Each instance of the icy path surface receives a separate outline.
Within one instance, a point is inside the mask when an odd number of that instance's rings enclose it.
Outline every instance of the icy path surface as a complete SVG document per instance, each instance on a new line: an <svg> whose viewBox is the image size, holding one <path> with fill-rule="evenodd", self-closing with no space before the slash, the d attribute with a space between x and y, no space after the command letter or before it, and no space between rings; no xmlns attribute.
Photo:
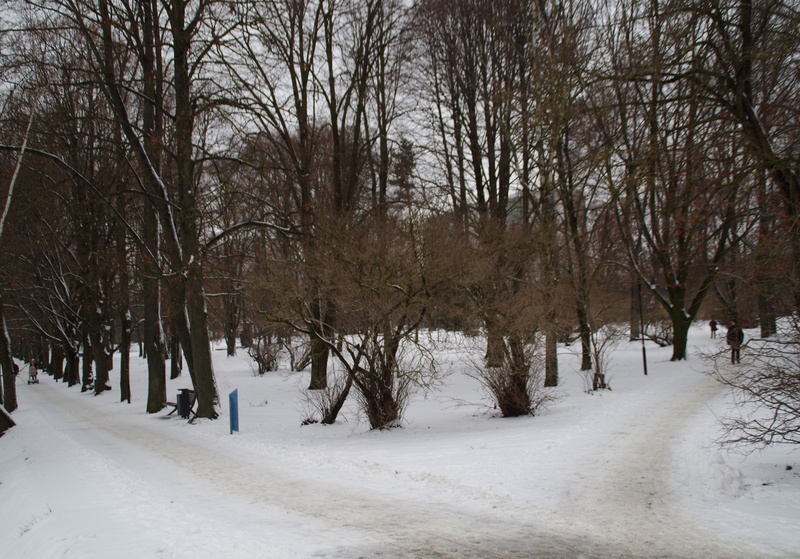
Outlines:
<svg viewBox="0 0 800 559"><path fill-rule="evenodd" d="M270 446L267 455L226 439L203 437L199 427L87 405L77 406L74 397L64 397L62 386L46 382L25 394L29 408L16 436L25 436L24 429L47 429L47 446L52 456L70 456L69 460L45 464L49 477L16 481L31 484L30 498L40 502L39 513L19 520L19 531L33 531L38 523L61 522L62 538L30 544L37 557L107 557L108 549L98 552L90 537L71 535L77 532L56 510L74 509L74 525L80 524L81 492L90 495L101 485L104 503L91 502L91 507L104 506L110 511L107 526L119 526L117 556L176 558L192 557L349 558L548 558L552 557L707 558L753 558L765 556L742 541L721 538L683 513L675 492L673 451L689 421L721 390L712 380L700 374L691 384L666 390L657 409L638 409L621 430L606 438L560 479L536 479L535 460L521 474L520 483L550 483L557 498L536 502L477 488L463 481L388 471L379 464L332 469L298 449ZM74 484L71 499L57 490L60 483ZM31 449L32 460L46 462L48 452Z"/></svg>

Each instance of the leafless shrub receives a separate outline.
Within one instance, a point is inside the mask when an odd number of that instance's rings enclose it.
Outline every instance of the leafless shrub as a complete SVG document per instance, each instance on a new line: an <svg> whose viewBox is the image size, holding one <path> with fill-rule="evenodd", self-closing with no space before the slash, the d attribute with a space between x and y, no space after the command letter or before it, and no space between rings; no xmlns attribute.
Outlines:
<svg viewBox="0 0 800 559"><path fill-rule="evenodd" d="M261 333L253 338L252 342L247 349L249 355L257 365L257 374L262 375L268 372L275 371L277 368L278 355L282 346L280 342L280 338L275 332L269 331Z"/></svg>
<svg viewBox="0 0 800 559"><path fill-rule="evenodd" d="M610 389L610 367L613 354L620 341L627 336L627 330L620 325L611 323L605 325L598 329L593 330L591 336L591 346L593 362L593 371L585 371L585 388L588 393L603 389Z"/></svg>
<svg viewBox="0 0 800 559"><path fill-rule="evenodd" d="M674 337L672 322L668 320L655 320L644 323L644 337L656 343L661 347L667 347L673 345Z"/></svg>
<svg viewBox="0 0 800 559"><path fill-rule="evenodd" d="M371 222L366 220L357 227L338 231L335 244L328 246L327 258L329 274L325 283L330 301L335 301L335 319L322 325L308 305L303 305L302 327L315 339L324 343L334 361L346 370L356 391L361 411L374 430L398 426L413 388L431 385L436 369L418 333L427 318L431 302L436 294L452 285L452 269L443 265L437 256L453 252L442 241L441 228L425 226L410 215L402 219L383 218Z"/></svg>
<svg viewBox="0 0 800 559"><path fill-rule="evenodd" d="M741 365L731 365L727 348L707 357L713 362L712 376L732 390L733 404L728 414L721 419L723 431L717 442L721 444L751 450L774 444L800 444L800 323L796 315L779 321L777 335L768 339L751 340L741 349L745 360Z"/></svg>
<svg viewBox="0 0 800 559"><path fill-rule="evenodd" d="M432 354L415 340L407 336L385 339L382 334L362 337L360 348L362 358L357 366L353 368L354 380L357 390L359 406L372 428L385 429L399 426L411 396L417 390L426 390L435 385L439 377L435 361Z"/></svg>
<svg viewBox="0 0 800 559"><path fill-rule="evenodd" d="M481 382L493 398L495 406L500 409L503 417L515 417L525 415L534 415L553 399L553 393L544 389L544 359L537 353L535 344L524 344L517 340L505 338L503 342L505 349L499 366L480 366L474 368L474 377Z"/></svg>
<svg viewBox="0 0 800 559"><path fill-rule="evenodd" d="M311 361L311 345L307 339L302 339L297 336L287 336L281 339L284 348L289 356L291 371L302 371L310 365Z"/></svg>
<svg viewBox="0 0 800 559"><path fill-rule="evenodd" d="M334 365L329 373L328 384L324 389L305 390L305 400L306 418L303 422L304 425L317 423L328 424L334 424L348 396L352 386L353 378L345 368Z"/></svg>

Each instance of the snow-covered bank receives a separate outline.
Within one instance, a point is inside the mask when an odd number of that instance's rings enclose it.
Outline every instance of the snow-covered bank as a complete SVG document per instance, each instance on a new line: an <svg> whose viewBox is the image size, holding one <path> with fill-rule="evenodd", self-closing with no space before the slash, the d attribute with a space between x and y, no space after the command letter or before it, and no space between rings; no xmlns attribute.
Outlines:
<svg viewBox="0 0 800 559"><path fill-rule="evenodd" d="M278 373L257 377L244 354L232 359L214 351L223 418L189 424L179 419L144 415L145 363L134 358L133 405L118 403L116 390L97 398L56 383L43 374L40 385L19 384L18 425L0 439L0 549L5 558L94 557L136 558L477 557L800 557L800 455L782 447L746 456L724 454L710 443L716 432L715 416L727 404L724 389L707 376L697 350L722 341L708 339L704 329L691 331L692 360L670 364L670 348L648 347L649 376L642 375L640 345L624 343L614 357L610 381L612 391L585 395L574 348L562 349L560 399L538 417L502 419L485 407L480 385L464 373L470 358L457 348L442 353L442 363L452 371L440 390L410 403L404 428L372 433L351 407L338 424L301 426L305 412L301 388L308 383L307 373ZM237 388L241 433L229 434L227 394ZM189 383L188 377L170 381L170 395Z"/></svg>

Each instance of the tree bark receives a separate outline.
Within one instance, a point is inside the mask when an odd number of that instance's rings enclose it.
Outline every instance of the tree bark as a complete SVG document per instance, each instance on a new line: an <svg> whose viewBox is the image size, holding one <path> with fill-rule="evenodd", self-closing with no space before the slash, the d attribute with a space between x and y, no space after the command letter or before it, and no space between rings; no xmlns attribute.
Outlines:
<svg viewBox="0 0 800 559"><path fill-rule="evenodd" d="M559 377L557 349L557 335L555 331L551 329L545 333L545 375L544 386L549 387L558 387Z"/></svg>
<svg viewBox="0 0 800 559"><path fill-rule="evenodd" d="M109 380L109 371L107 365L107 356L104 341L102 334L104 326L100 307L105 305L95 297L90 297L91 302L96 306L94 308L90 308L88 313L89 339L91 347L91 355L94 361L95 365L94 394L98 395L111 388L108 384Z"/></svg>
<svg viewBox="0 0 800 559"><path fill-rule="evenodd" d="M92 357L92 351L89 334L84 331L82 337L82 344L83 348L82 363L81 393L89 390L93 382Z"/></svg>
<svg viewBox="0 0 800 559"><path fill-rule="evenodd" d="M678 312L672 314L673 336L673 353L670 361L686 360L687 356L688 334L692 319L688 319L683 313L682 307Z"/></svg>
<svg viewBox="0 0 800 559"><path fill-rule="evenodd" d="M505 358L506 348L502 332L500 327L496 320L487 319L485 323L487 335L487 347L485 357L485 362L487 367L494 368L501 367Z"/></svg>
<svg viewBox="0 0 800 559"><path fill-rule="evenodd" d="M198 407L196 413L198 417L213 419L218 416L215 408L218 403L218 393L212 365L211 346L208 330L207 317L207 304L204 293L201 267L199 265L190 269L187 280L187 312L191 325L192 358L195 369L193 375Z"/></svg>
<svg viewBox="0 0 800 559"><path fill-rule="evenodd" d="M323 389L327 387L327 373L329 357L329 348L325 339L331 337L334 332L332 325L335 313L332 301L324 301L316 300L313 305L314 314L315 332L311 337L311 377L308 389L313 390Z"/></svg>
<svg viewBox="0 0 800 559"><path fill-rule="evenodd" d="M132 324L130 312L126 304L120 316L121 324L120 343L119 347L120 355L120 401L123 402L131 403L130 364L130 357L132 330Z"/></svg>
<svg viewBox="0 0 800 559"><path fill-rule="evenodd" d="M173 333L171 337L170 366L170 379L176 379L180 377L182 373L183 363L183 352L179 336Z"/></svg>
<svg viewBox="0 0 800 559"><path fill-rule="evenodd" d="M74 386L80 382L79 362L80 360L78 350L71 345L67 346L66 345L64 350L66 362L64 372L65 381L69 387Z"/></svg>
<svg viewBox="0 0 800 559"><path fill-rule="evenodd" d="M2 398L0 402L10 414L18 408L16 389L16 375L14 371L11 349L11 343L4 314L4 307L2 293L0 293L0 373L2 373Z"/></svg>
<svg viewBox="0 0 800 559"><path fill-rule="evenodd" d="M49 367L48 369L54 380L58 381L62 379L64 375L64 354L63 347L59 344L53 344L51 352Z"/></svg>
<svg viewBox="0 0 800 559"><path fill-rule="evenodd" d="M629 341L635 341L645 334L641 330L642 318L641 314L642 310L640 304L642 296L641 287L641 283L635 273L631 275L630 304L630 311L629 328L630 332Z"/></svg>
<svg viewBox="0 0 800 559"><path fill-rule="evenodd" d="M186 314L190 331L191 353L190 373L193 379L197 400L197 417L213 419L217 417L218 394L213 369L207 318L207 305L203 283L203 260L200 224L201 214L197 204L193 150L193 140L195 112L191 89L191 74L189 66L189 57L195 25L200 15L187 27L186 13L189 2L185 0L172 0L167 10L170 23L174 69L175 117L174 121L175 153L180 210L180 229L183 258Z"/></svg>

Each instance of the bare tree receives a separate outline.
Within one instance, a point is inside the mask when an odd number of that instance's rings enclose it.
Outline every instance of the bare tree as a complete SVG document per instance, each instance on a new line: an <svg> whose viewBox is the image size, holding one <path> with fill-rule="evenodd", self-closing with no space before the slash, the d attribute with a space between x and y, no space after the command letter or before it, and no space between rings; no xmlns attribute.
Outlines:
<svg viewBox="0 0 800 559"><path fill-rule="evenodd" d="M210 93L199 87L209 46L236 24L218 19L217 1L196 2L174 1L111 4L105 0L96 2L58 3L38 6L44 14L62 14L81 37L91 63L131 151L143 192L157 204L155 209L163 231L164 254L170 267L184 272L173 276L172 295L186 312L176 313L178 330L198 399L198 416L214 418L218 398L212 366L203 282L204 250L199 188L202 169L195 159L195 125L198 114L208 106L203 95ZM139 91L146 110L143 126L134 120L129 108L128 91ZM163 160L162 132L160 116L171 115L170 161ZM120 64L121 45L134 45L135 63L130 67ZM161 46L169 51L171 76L168 80L161 62ZM161 393L148 406L151 412L163 405ZM141 69L141 81L131 70ZM172 106L168 107L164 104L168 97Z"/></svg>
<svg viewBox="0 0 800 559"><path fill-rule="evenodd" d="M446 186L456 215L477 234L477 242L485 244L486 254L490 254L513 220L515 227L528 228L532 212L527 211L530 192L525 189L522 197L523 213L512 217L510 202L515 181L512 162L521 154L530 161L530 147L515 144L518 120L514 92L518 84L529 82L530 33L536 28L534 7L520 2L451 2L444 0L420 2L418 15L420 39L426 61L425 69L433 89L429 94L434 115L431 120L438 130L434 136L441 146L432 150L440 155L445 168ZM511 298L522 277L510 282L498 276L495 281L487 281L479 291L480 307L488 313L484 317L487 330L487 365L498 366L504 358L502 318L491 313L506 298ZM498 255L495 267L498 274L509 264ZM523 189L529 186L528 168L523 168Z"/></svg>
<svg viewBox="0 0 800 559"><path fill-rule="evenodd" d="M289 302L294 308L294 318L283 320L296 330L321 338L349 379L340 388L333 401L327 403L323 422L333 422L352 386L356 389L360 405L372 428L385 428L398 425L413 387L426 387L435 381L436 369L423 342L418 341L417 330L423 322L436 293L446 287L453 278L453 271L441 264L453 247L443 242L439 228L415 224L413 218L399 219L377 214L363 219L363 227L354 227L327 229L322 242L325 250L314 253L313 269L325 270L327 295L336 305L338 338L321 337L319 321L311 299L299 295ZM294 281L291 277L279 278L277 270L272 270L274 290ZM277 311L275 318L293 316L285 309Z"/></svg>
<svg viewBox="0 0 800 559"><path fill-rule="evenodd" d="M4 407L7 412L12 413L18 407L15 387L16 375L13 364L11 349L11 340L9 335L5 316L2 292L0 288L0 375L2 375L2 382L0 382L0 406ZM11 177L0 217L0 246L2 246L3 234L20 171L28 142L35 113L35 106L30 111L28 123L21 145L20 151Z"/></svg>
<svg viewBox="0 0 800 559"><path fill-rule="evenodd" d="M699 86L684 77L685 72L705 56L700 48L702 31L694 21L675 18L656 1L618 11L606 44L611 67L608 72L614 97L614 120L603 125L606 140L610 147L606 177L614 199L620 232L634 270L671 319L674 331L673 360L685 359L688 328L698 313L713 284L722 260L729 248L729 233L741 217L737 212L749 186L744 163L729 140L731 131L717 109L706 104Z"/></svg>

